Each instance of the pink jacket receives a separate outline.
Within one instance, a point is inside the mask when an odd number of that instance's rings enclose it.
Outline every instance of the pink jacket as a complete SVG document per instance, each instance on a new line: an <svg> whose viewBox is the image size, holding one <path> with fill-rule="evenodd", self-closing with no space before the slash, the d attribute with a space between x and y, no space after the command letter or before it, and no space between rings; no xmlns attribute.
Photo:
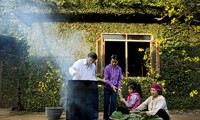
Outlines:
<svg viewBox="0 0 200 120"><path fill-rule="evenodd" d="M134 105L130 108L127 109L131 111L132 110L133 110L140 105L140 101L141 99L139 93L135 92L133 93L132 93L127 97L127 101L125 101L129 104L133 104ZM135 103L131 103L134 95L138 96L137 97L137 101L136 99Z"/></svg>

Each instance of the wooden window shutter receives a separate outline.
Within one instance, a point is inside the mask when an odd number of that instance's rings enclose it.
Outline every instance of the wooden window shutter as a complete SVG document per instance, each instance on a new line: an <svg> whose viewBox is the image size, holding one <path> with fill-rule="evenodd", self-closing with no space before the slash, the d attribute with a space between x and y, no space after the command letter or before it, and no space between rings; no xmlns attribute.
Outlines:
<svg viewBox="0 0 200 120"><path fill-rule="evenodd" d="M101 34L101 37L96 40L96 53L98 57L97 61L96 62L96 66L97 76L102 77L103 77L105 62L105 44L103 36Z"/></svg>
<svg viewBox="0 0 200 120"><path fill-rule="evenodd" d="M155 75L160 73L160 55L159 54L160 48L158 44L158 40L154 40L154 39L150 41L150 62L151 66L155 72L154 74L153 72L151 76L154 77Z"/></svg>

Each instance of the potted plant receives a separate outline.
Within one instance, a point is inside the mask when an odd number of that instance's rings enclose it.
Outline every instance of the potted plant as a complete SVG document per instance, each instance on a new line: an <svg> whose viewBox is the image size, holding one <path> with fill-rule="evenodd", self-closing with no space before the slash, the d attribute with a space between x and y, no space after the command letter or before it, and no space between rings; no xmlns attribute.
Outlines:
<svg viewBox="0 0 200 120"><path fill-rule="evenodd" d="M42 94L47 102L45 109L45 113L48 119L49 120L55 120L60 118L62 114L63 110L63 109L59 104L60 93L61 81L63 78L64 77L60 74L60 70L54 67L53 66L50 62L47 62L47 67L48 67L44 77L45 79L43 81L39 82L39 89Z"/></svg>

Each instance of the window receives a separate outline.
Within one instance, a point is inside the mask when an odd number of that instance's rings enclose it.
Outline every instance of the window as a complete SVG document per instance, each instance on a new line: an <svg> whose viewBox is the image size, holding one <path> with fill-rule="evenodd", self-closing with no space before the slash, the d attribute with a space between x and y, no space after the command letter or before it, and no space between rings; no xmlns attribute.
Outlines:
<svg viewBox="0 0 200 120"><path fill-rule="evenodd" d="M97 39L96 46L96 50L98 55L97 66L97 72L102 75L103 75L103 73L104 67L110 63L110 56L113 54L117 54L119 59L119 65L122 69L123 73L126 77L135 77L139 76L141 77L145 77L147 72L145 65L145 61L143 59L144 52L139 52L138 49L140 48L144 49L148 48L153 49L154 44L151 43L155 40L153 40L153 36L151 34L135 33L131 34L125 33L126 34L115 33L117 34L111 33L112 34L107 33L103 33L99 39Z"/></svg>

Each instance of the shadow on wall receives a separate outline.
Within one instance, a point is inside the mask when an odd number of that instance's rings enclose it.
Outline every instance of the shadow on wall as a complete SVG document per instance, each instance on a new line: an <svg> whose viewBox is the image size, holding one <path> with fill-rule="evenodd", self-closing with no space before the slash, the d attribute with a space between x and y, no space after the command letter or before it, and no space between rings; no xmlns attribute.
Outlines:
<svg viewBox="0 0 200 120"><path fill-rule="evenodd" d="M14 108L22 110L23 108L21 102L21 94L20 85L21 87L20 81L24 79L23 78L25 74L25 64L28 53L29 46L27 46L27 44L25 40L16 40L16 38L7 36L0 35L0 99L1 99L0 103L0 107L14 107Z"/></svg>

